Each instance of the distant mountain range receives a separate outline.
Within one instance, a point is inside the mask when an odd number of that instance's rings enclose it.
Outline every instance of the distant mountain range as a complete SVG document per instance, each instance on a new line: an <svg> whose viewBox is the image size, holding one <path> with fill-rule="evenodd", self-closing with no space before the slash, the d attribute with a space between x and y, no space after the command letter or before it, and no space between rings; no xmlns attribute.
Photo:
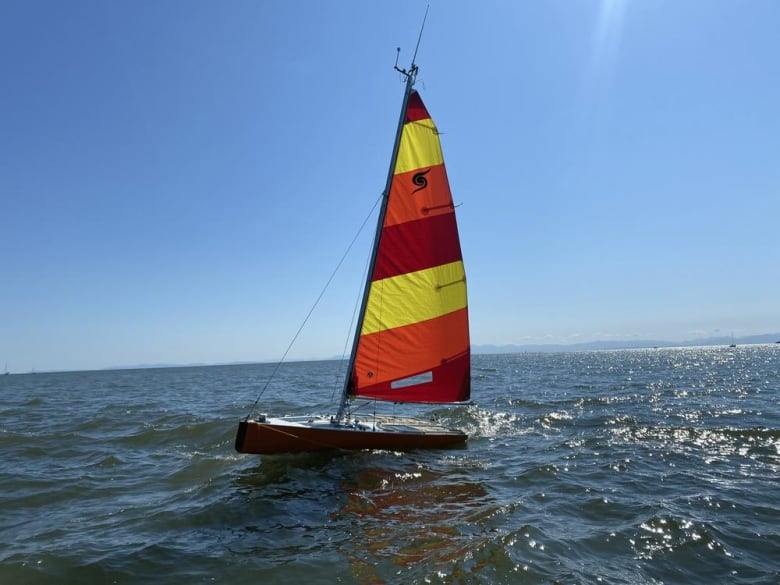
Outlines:
<svg viewBox="0 0 780 585"><path fill-rule="evenodd" d="M476 354L489 354L535 352L557 352L626 349L658 348L665 347L686 347L728 345L732 343L739 345L773 343L780 343L780 333L773 333L733 338L729 336L710 337L676 342L657 340L617 340L595 341L572 344L552 344L498 345L488 344L472 346L472 352Z"/></svg>

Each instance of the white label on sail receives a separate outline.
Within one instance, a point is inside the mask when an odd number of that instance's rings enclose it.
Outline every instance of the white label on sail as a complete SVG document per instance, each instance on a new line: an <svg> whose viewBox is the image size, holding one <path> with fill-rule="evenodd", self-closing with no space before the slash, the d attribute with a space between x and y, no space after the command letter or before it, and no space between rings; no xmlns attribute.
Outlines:
<svg viewBox="0 0 780 585"><path fill-rule="evenodd" d="M392 389L402 388L422 384L433 382L433 377L432 370L424 373L394 381L390 385Z"/></svg>

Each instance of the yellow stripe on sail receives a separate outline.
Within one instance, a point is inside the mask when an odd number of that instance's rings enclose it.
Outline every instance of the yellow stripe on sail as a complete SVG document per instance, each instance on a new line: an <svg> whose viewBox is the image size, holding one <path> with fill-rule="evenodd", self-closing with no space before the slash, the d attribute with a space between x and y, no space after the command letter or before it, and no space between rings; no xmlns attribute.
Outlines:
<svg viewBox="0 0 780 585"><path fill-rule="evenodd" d="M428 118L405 124L403 130L395 170L395 174L442 164L443 158L438 132L432 119Z"/></svg>
<svg viewBox="0 0 780 585"><path fill-rule="evenodd" d="M434 318L466 307L467 301L465 274L462 260L447 264L372 282L361 334L367 334L403 326Z"/></svg>

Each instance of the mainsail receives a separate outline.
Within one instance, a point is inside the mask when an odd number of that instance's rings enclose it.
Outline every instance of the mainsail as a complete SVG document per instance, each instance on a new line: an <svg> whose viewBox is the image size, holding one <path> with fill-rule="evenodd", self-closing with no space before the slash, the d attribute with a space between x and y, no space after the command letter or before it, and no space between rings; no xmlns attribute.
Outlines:
<svg viewBox="0 0 780 585"><path fill-rule="evenodd" d="M403 116L403 124L386 201L382 211L367 296L359 324L359 331L347 388L348 396L403 402L444 403L467 401L470 395L470 357L466 281L455 214L437 129L417 92L410 88Z"/></svg>

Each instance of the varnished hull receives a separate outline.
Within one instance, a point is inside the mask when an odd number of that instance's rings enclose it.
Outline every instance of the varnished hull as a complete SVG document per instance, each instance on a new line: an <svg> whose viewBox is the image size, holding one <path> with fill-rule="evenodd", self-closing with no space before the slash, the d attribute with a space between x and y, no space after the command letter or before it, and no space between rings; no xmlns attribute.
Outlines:
<svg viewBox="0 0 780 585"><path fill-rule="evenodd" d="M240 422L236 438L236 450L242 453L259 454L277 454L336 449L356 450L369 449L395 450L434 449L452 447L465 443L468 437L461 431L446 428L434 423L420 419L385 417L373 418L369 421L356 424L334 424L322 418L314 419L267 419L263 421L250 420Z"/></svg>

